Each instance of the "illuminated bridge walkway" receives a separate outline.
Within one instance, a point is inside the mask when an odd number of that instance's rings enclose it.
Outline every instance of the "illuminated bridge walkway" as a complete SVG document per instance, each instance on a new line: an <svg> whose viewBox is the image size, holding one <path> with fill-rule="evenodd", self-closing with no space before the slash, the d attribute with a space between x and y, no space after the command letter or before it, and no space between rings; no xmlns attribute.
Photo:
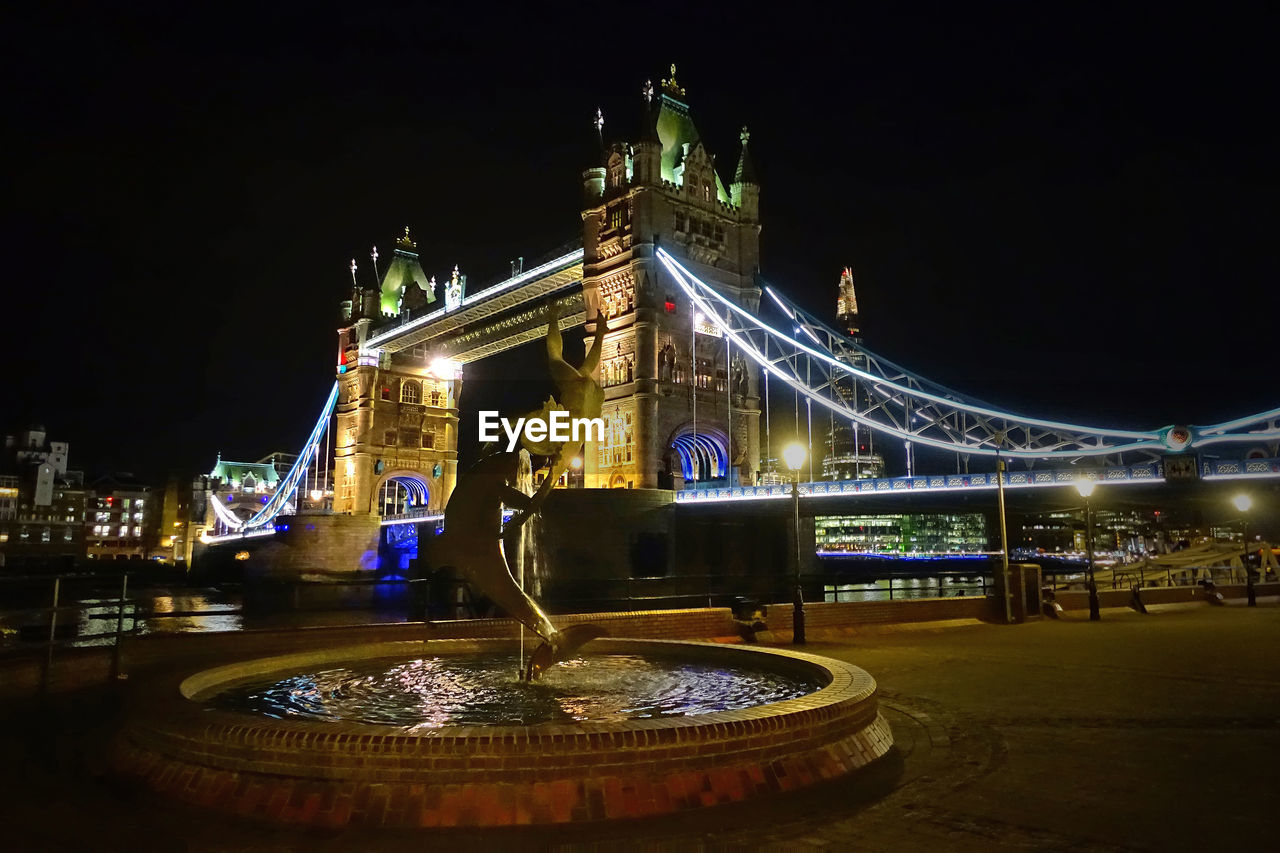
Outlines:
<svg viewBox="0 0 1280 853"><path fill-rule="evenodd" d="M1100 459L1106 465L1122 465L1125 457L1158 462L1163 455L1225 444L1242 445L1240 456L1280 457L1280 408L1207 426L1172 425L1145 431L1080 425L1009 412L953 390L911 372L865 349L860 343L811 316L770 286L763 287L781 316L773 323L733 302L691 272L663 248L656 256L694 306L727 340L727 345L749 358L766 372L766 383L777 379L807 402L829 410L837 418L904 441L909 459L913 445L964 455L1033 460L1060 460L1074 465L1080 459Z"/></svg>
<svg viewBox="0 0 1280 853"><path fill-rule="evenodd" d="M826 482L802 482L797 485L801 498L815 498L839 495L970 491L997 489L997 473L986 473L933 475ZM1109 485L1133 485L1165 482L1161 463L1108 467L1092 470L1051 470L1005 471L1003 486L1007 489L1023 489L1073 485L1078 482L1091 480ZM790 497L790 484L747 487L716 487L683 489L675 494L678 503L756 500ZM1246 479L1280 478L1280 459L1250 459L1205 462L1199 479L1208 481Z"/></svg>

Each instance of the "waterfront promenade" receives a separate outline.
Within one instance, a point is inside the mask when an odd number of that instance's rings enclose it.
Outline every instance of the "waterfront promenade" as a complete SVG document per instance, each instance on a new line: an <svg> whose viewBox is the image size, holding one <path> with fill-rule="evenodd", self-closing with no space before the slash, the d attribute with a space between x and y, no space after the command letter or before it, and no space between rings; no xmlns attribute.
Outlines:
<svg viewBox="0 0 1280 853"><path fill-rule="evenodd" d="M967 620L814 632L807 650L855 663L875 675L900 753L863 778L806 793L646 823L481 834L468 829L429 833L309 832L231 822L153 798L103 778L99 744L133 684L116 693L97 688L58 693L46 704L9 698L2 708L6 723L0 735L0 818L15 849L380 851L487 847L578 850L791 849L844 850L1160 850L1249 849L1270 846L1277 793L1275 756L1280 754L1280 605L1268 595L1252 610L1236 599L1225 607L1191 604L1154 606L1146 617L1126 608L1105 608L1100 624L1076 610L1062 620L1007 626Z"/></svg>

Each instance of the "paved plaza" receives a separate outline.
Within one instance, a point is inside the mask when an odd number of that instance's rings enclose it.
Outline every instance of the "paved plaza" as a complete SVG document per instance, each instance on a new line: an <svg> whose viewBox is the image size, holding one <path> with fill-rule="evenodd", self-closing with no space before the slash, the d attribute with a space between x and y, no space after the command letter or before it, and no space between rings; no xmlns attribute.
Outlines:
<svg viewBox="0 0 1280 853"><path fill-rule="evenodd" d="M0 807L8 850L364 851L442 849L679 850L683 849L1042 850L1159 850L1256 849L1273 843L1280 746L1280 606L1264 597L1260 607L1158 606L1146 617L1126 609L1107 609L1100 624L1074 613L1065 620L1010 626L955 622L818 634L807 650L855 663L875 675L899 751L856 780L768 800L652 821L546 830L415 832L309 832L241 823L187 809L106 779L99 747L133 684L120 695L99 688L58 695L47 704L7 700L0 749L4 793Z"/></svg>

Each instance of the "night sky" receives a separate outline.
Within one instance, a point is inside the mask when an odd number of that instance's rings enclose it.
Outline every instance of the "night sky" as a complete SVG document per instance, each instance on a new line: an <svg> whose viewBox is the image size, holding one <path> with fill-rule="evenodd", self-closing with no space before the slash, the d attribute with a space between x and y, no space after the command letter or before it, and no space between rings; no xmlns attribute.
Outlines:
<svg viewBox="0 0 1280 853"><path fill-rule="evenodd" d="M854 267L867 346L933 379L1020 411L1106 425L1140 427L1212 422L1280 405L1277 265L1274 15L1173 12L1126 18L1119 7L1002 5L982 12L865 10L834 17L787 4L757 14L746 5L695 12L680 4L625 4L626 17L483 4L385 9L363 2L339 18L320 4L277 12L134 5L132 11L49 3L9 13L5 43L4 297L12 348L0 421L8 432L35 420L71 444L71 467L155 476L210 469L217 453L240 460L298 447L332 380L338 302L350 293L349 258L371 282L370 245L389 255L394 236L411 224L427 272L443 279L457 262L475 287L500 277L512 257L538 255L580 232L579 199L591 115L602 106L607 137L636 106L641 84L676 62L697 124L728 183L745 122L762 185L762 273L768 281L830 318L840 268ZM465 401L494 395L498 380L543 374L537 359L513 356L470 368Z"/></svg>

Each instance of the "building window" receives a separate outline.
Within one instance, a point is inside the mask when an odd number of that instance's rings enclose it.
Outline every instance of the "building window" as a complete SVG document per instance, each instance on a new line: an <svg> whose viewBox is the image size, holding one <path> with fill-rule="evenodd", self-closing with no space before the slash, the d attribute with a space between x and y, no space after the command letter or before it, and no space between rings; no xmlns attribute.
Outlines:
<svg viewBox="0 0 1280 853"><path fill-rule="evenodd" d="M430 405L434 407L439 407L442 403L442 394L440 390L436 389L431 391L430 398Z"/></svg>
<svg viewBox="0 0 1280 853"><path fill-rule="evenodd" d="M384 435L384 444L388 446L394 446L396 443L397 433L393 430L387 430Z"/></svg>
<svg viewBox="0 0 1280 853"><path fill-rule="evenodd" d="M133 526L133 537L141 537L141 526Z"/></svg>
<svg viewBox="0 0 1280 853"><path fill-rule="evenodd" d="M122 504L122 508L127 511L131 505L131 499L123 499Z"/></svg>
<svg viewBox="0 0 1280 853"><path fill-rule="evenodd" d="M51 533L50 528L46 527L42 529L41 538L41 543L47 543L51 541Z"/></svg>
<svg viewBox="0 0 1280 853"><path fill-rule="evenodd" d="M388 401L392 400L392 391L391 387L387 385L383 385L381 389L381 400Z"/></svg>
<svg viewBox="0 0 1280 853"><path fill-rule="evenodd" d="M399 432L399 446L414 448L420 446L421 440L420 433L416 430L410 430L406 429Z"/></svg>
<svg viewBox="0 0 1280 853"><path fill-rule="evenodd" d="M421 446L425 449L434 449L435 445L435 431L426 431L422 433L422 439Z"/></svg>
<svg viewBox="0 0 1280 853"><path fill-rule="evenodd" d="M410 380L406 380L401 387L400 403L419 404L421 401L421 387L420 383Z"/></svg>
<svg viewBox="0 0 1280 853"><path fill-rule="evenodd" d="M119 537L128 537L128 526L122 525L119 529Z"/></svg>

